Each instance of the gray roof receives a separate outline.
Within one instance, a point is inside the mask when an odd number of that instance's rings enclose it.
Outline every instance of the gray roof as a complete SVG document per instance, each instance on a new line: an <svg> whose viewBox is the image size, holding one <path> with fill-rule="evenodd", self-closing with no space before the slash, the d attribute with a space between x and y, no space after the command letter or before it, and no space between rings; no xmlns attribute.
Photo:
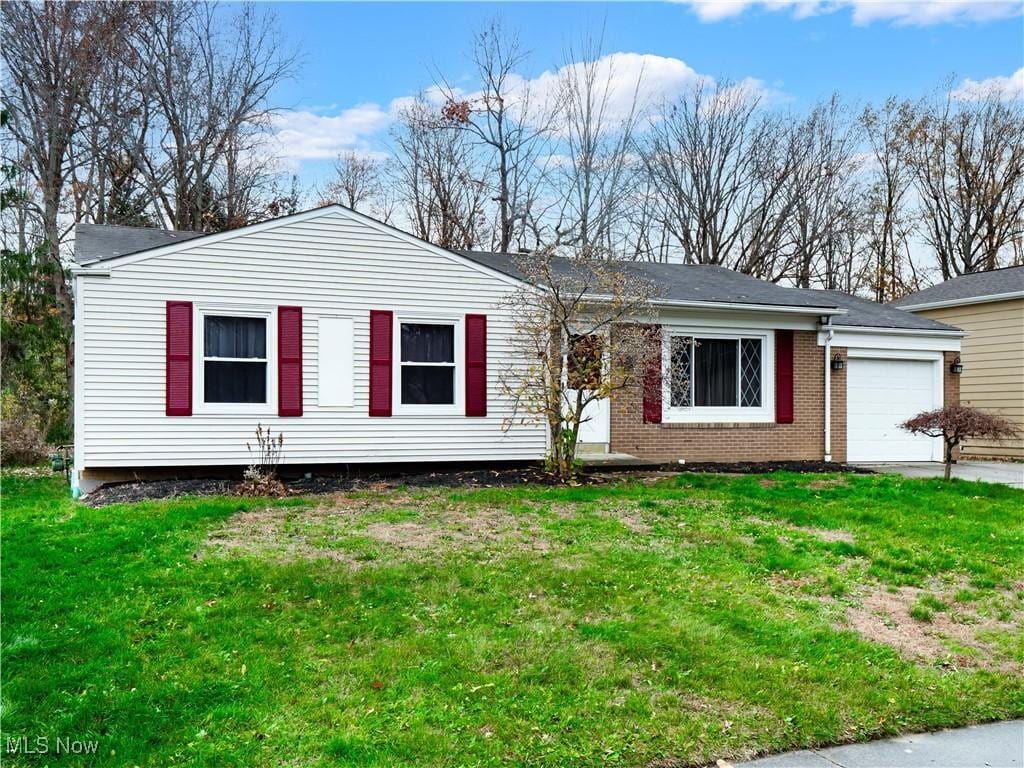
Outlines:
<svg viewBox="0 0 1024 768"><path fill-rule="evenodd" d="M139 252L203 236L206 233L187 231L175 231L150 228L111 225L79 224L75 226L75 262L81 265L86 265L107 259Z"/></svg>
<svg viewBox="0 0 1024 768"><path fill-rule="evenodd" d="M687 265L675 263L629 262L617 262L662 289L659 299L672 302L704 302L778 306L833 310L839 305L828 295L815 296L808 292L776 285L723 267L708 265ZM458 252L479 263L520 279L524 278L516 264L517 256L512 254L471 251ZM552 263L558 267L571 268L571 260L556 257Z"/></svg>
<svg viewBox="0 0 1024 768"><path fill-rule="evenodd" d="M975 300L981 302L1009 294L1018 294L1024 297L1024 266L1016 266L982 272L971 273L956 277L892 302L893 306L909 309L921 305L940 305L948 303L961 304L968 304Z"/></svg>
<svg viewBox="0 0 1024 768"><path fill-rule="evenodd" d="M829 301L842 308L847 310L846 314L833 316L832 325L842 326L945 331L956 331L954 327L883 304L837 291L825 290L808 290L803 293L827 296Z"/></svg>
<svg viewBox="0 0 1024 768"><path fill-rule="evenodd" d="M681 302L713 302L807 308L811 313L821 310L846 310L845 314L834 315L832 323L839 326L948 331L957 330L950 326L865 299L835 291L809 290L784 287L718 266L670 263L622 262L626 266L662 288L661 298ZM523 275L516 266L516 255L470 251L460 251L463 255L506 274L522 279ZM556 259L554 263L569 265L568 260Z"/></svg>
<svg viewBox="0 0 1024 768"><path fill-rule="evenodd" d="M949 326L868 300L837 292L807 290L784 287L718 266L643 262L618 262L662 289L661 298L674 302L704 302L806 308L809 314L833 314L838 308L847 312L833 317L834 325L847 326L936 330L954 330ZM85 265L201 237L205 233L110 225L78 224L75 231L75 262ZM478 263L519 279L524 278L516 265L517 256L510 254L473 251L458 252ZM569 271L572 263L566 259L555 259L554 265ZM1024 268L1016 268L1020 277L1024 277Z"/></svg>

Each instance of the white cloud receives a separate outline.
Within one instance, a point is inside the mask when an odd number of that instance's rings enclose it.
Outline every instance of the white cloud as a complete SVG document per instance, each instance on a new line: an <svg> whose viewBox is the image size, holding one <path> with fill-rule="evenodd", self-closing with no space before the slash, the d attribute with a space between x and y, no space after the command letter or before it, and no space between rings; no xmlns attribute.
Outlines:
<svg viewBox="0 0 1024 768"><path fill-rule="evenodd" d="M275 115L271 122L280 155L284 160L305 160L332 159L343 151L362 148L370 138L388 126L394 117L391 109L386 110L372 102L345 109L335 116L317 114L309 110L285 111Z"/></svg>
<svg viewBox="0 0 1024 768"><path fill-rule="evenodd" d="M1009 76L997 76L977 81L969 78L964 80L960 85L951 92L952 98L965 101L971 101L993 96L1005 101L1024 99L1024 66Z"/></svg>
<svg viewBox="0 0 1024 768"><path fill-rule="evenodd" d="M771 11L790 11L796 19L850 8L854 23L863 25L878 21L890 21L897 24L922 26L941 23L983 21L1010 18L1022 14L1022 4L1017 0L676 0L690 6L703 21L713 22L740 15L749 8L756 7Z"/></svg>
<svg viewBox="0 0 1024 768"><path fill-rule="evenodd" d="M594 81L602 100L607 86L607 99L603 118L606 126L611 127L629 118L632 109L639 118L652 115L658 106L702 85L714 85L715 81L713 77L699 73L683 61L676 58L630 52L614 52L601 57L592 64ZM588 74L585 63L572 63L553 71L549 70L531 79L515 78L509 91L510 98L521 102L529 94L531 108L556 102L565 79L582 83ZM779 100L782 95L765 86L761 81L753 78L746 78L732 85L728 90L759 96L764 100ZM479 98L479 93L467 93L462 96L471 101Z"/></svg>
<svg viewBox="0 0 1024 768"><path fill-rule="evenodd" d="M402 109L410 107L418 98L439 109L444 101L444 94L439 88L432 87L419 94L396 97L385 107L375 103L365 103L334 113L337 105L280 112L271 119L273 148L287 168L296 170L303 161L331 160L347 150L382 158L380 141L383 133L394 123ZM699 73L680 59L632 52L615 52L603 56L595 62L597 83L602 90L607 82L608 99L604 118L606 127L611 128L628 117L636 96L638 117L649 115L664 101L673 99L702 84L714 85L714 78ZM582 77L584 64L572 63L555 70L548 70L531 79L515 75L509 78L509 100L522 102L528 93L532 108L555 103L566 76ZM736 82L731 88L759 95L766 100L779 100L782 95L768 88L759 80L748 78ZM480 93L456 89L453 96L471 101L478 100Z"/></svg>

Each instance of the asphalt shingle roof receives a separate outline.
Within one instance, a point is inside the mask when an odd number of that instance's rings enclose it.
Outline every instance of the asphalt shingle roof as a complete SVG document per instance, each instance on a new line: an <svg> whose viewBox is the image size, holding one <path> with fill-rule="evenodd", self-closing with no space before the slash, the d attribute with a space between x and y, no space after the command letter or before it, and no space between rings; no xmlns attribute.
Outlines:
<svg viewBox="0 0 1024 768"><path fill-rule="evenodd" d="M883 304L837 291L811 290L805 293L824 295L837 306L847 310L846 314L833 316L832 324L836 326L849 327L865 327L945 331L958 330L951 326Z"/></svg>
<svg viewBox="0 0 1024 768"><path fill-rule="evenodd" d="M833 316L833 324L839 326L948 331L955 330L950 326L865 299L834 291L796 289L777 285L722 267L707 265L688 265L673 263L623 262L626 267L642 275L662 289L661 298L671 301L710 302L797 307L812 309L844 309L846 313ZM482 264L520 279L524 278L516 266L516 256L509 254L469 251L459 251L464 255ZM564 260L555 260L556 264L570 264Z"/></svg>
<svg viewBox="0 0 1024 768"><path fill-rule="evenodd" d="M822 294L819 301L807 292L774 284L718 266L644 262L618 262L626 268L646 279L661 289L660 298L667 301L690 302L711 302L833 309L838 306L829 296ZM479 263L520 279L524 278L516 264L516 255L474 251L458 251L463 255ZM572 264L569 260L556 257L552 263L570 269Z"/></svg>
<svg viewBox="0 0 1024 768"><path fill-rule="evenodd" d="M86 265L107 259L139 252L203 236L206 233L113 225L79 224L75 228L75 262L81 265Z"/></svg>
<svg viewBox="0 0 1024 768"><path fill-rule="evenodd" d="M777 285L718 266L643 262L619 262L625 267L662 288L661 298L668 301L746 304L758 306L798 307L829 314L829 310L843 309L846 313L833 316L833 323L838 326L933 330L954 330L949 326L885 305L838 292L797 289ZM75 231L75 261L82 265L94 264L111 258L140 252L200 237L205 233L107 225L78 224ZM475 251L458 251L464 256L478 263L518 279L524 278L516 265L516 255ZM554 263L570 270L571 261L557 258ZM1014 279L1024 281L1024 267L1018 268ZM1007 291L1005 282L1000 292ZM1013 270L999 270L1004 274Z"/></svg>
<svg viewBox="0 0 1024 768"><path fill-rule="evenodd" d="M1017 266L983 272L972 273L956 277L892 302L892 306L904 308L948 302L968 302L972 299L983 301L988 297L1009 294L1019 294L1024 297L1024 266Z"/></svg>

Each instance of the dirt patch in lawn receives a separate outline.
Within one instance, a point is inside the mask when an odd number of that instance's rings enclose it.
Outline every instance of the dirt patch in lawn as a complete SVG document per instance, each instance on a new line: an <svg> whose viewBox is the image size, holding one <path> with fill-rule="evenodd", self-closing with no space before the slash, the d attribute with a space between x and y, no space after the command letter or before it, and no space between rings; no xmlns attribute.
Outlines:
<svg viewBox="0 0 1024 768"><path fill-rule="evenodd" d="M959 667L974 667L1003 672L1022 672L1022 665L1004 654L991 639L992 633L1018 633L1024 620L1024 610L1010 611L1006 620L982 616L972 610L947 608L939 609L923 608L922 598L932 594L929 590L906 586L893 591L878 589L862 595L859 605L846 608L847 625L867 639L888 645L910 660L932 663L936 662Z"/></svg>
<svg viewBox="0 0 1024 768"><path fill-rule="evenodd" d="M493 548L524 551L547 552L551 547L539 534L537 528L518 516L499 509L475 507L471 509L462 505L452 505L439 512L429 511L421 520L396 522L380 521L370 523L361 531L372 539L401 551L428 552L439 552L453 549L478 551Z"/></svg>
<svg viewBox="0 0 1024 768"><path fill-rule="evenodd" d="M418 498L410 494L391 494L385 508L379 499L336 494L327 503L314 507L270 507L236 513L210 534L196 557L202 557L212 552L224 555L257 555L286 559L329 559L356 568L368 562L416 560L429 559L451 552L546 552L551 549L532 516L513 514L501 509L448 503L438 494L428 494Z"/></svg>
<svg viewBox="0 0 1024 768"><path fill-rule="evenodd" d="M227 520L221 527L211 532L195 557L201 558L212 552L228 556L262 554L269 554L284 560L329 560L354 566L358 565L357 560L346 553L334 548L317 545L297 531L291 530L292 524L302 512L291 508L269 507L263 509L240 511Z"/></svg>
<svg viewBox="0 0 1024 768"><path fill-rule="evenodd" d="M843 542L853 545L855 541L854 535L847 531L835 529L826 529L803 527L796 527L796 530L809 534L825 542Z"/></svg>

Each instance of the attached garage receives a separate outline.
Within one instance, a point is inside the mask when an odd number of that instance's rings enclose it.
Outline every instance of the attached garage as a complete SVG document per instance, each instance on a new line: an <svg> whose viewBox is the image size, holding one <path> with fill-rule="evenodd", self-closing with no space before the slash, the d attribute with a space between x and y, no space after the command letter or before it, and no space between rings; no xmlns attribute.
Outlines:
<svg viewBox="0 0 1024 768"><path fill-rule="evenodd" d="M900 428L900 424L920 412L943 406L943 357L936 353L920 353L912 357L882 356L876 351L861 351L850 349L849 354L847 388L847 457L849 461L933 461L941 459L941 444L937 439L909 434Z"/></svg>

